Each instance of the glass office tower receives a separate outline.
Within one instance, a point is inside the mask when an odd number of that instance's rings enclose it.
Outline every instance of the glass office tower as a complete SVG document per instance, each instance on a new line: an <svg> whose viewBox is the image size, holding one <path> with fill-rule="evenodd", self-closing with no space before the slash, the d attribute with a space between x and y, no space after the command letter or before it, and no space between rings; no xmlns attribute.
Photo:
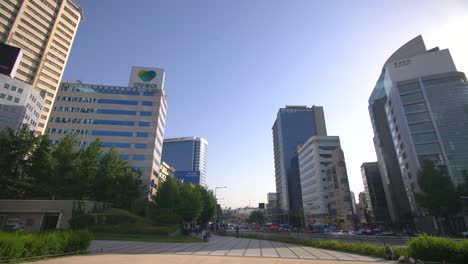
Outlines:
<svg viewBox="0 0 468 264"><path fill-rule="evenodd" d="M414 193L420 191L417 180L417 174L422 160L429 159L446 172L456 186L463 181L463 171L468 169L468 121L468 109L468 84L465 74L457 71L449 51L436 48L427 50L422 37L418 36L401 47L385 63L371 99L375 99L376 89L379 89L381 102L378 108L381 114L375 115L376 111L371 109L373 102L369 101L375 136L379 142L392 142L395 155L396 162L390 163L378 155L380 150L376 147L380 165L385 168L398 166L401 176L401 186L407 198L412 215L416 217L423 216L424 212L416 205ZM388 123L388 131L384 133L376 128L376 124L384 122ZM396 201L393 195L393 204Z"/></svg>
<svg viewBox="0 0 468 264"><path fill-rule="evenodd" d="M162 160L172 166L176 169L175 176L182 181L205 186L206 185L207 165L207 152L208 142L204 138L198 137L183 137L181 138L172 138L164 139L163 151L162 156Z"/></svg>
<svg viewBox="0 0 468 264"><path fill-rule="evenodd" d="M272 128L273 134L273 139L275 166L276 188L279 207L284 213L294 210L299 210L302 206L301 182L300 181L297 147L303 144L312 136L327 136L323 108L319 106L305 107L307 106L286 106L285 108L281 108L278 112L276 120Z"/></svg>

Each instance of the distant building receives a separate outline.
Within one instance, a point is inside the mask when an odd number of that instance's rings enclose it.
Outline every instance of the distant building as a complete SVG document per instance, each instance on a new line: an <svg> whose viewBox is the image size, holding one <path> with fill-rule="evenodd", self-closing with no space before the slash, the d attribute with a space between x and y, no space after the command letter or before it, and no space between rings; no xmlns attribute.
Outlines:
<svg viewBox="0 0 468 264"><path fill-rule="evenodd" d="M20 48L23 54L20 64L16 73L15 78L39 89L45 100L45 104L40 115L40 120L37 130L42 133L45 129L64 71L78 27L83 15L83 9L73 0L49 1L14 1L9 0L0 2L0 42Z"/></svg>
<svg viewBox="0 0 468 264"><path fill-rule="evenodd" d="M275 163L276 191L280 209L286 214L290 211L300 211L302 206L301 182L300 181L297 147L303 144L312 136L327 136L323 108L319 106L308 107L304 106L287 106L284 108L280 108L277 114L277 117L272 128L273 134L274 155Z"/></svg>
<svg viewBox="0 0 468 264"><path fill-rule="evenodd" d="M361 164L361 172L364 185L366 201L367 208L371 218L373 222L381 224L389 223L389 217L387 204L382 182L382 179L380 174L379 167L377 162L369 162Z"/></svg>
<svg viewBox="0 0 468 264"><path fill-rule="evenodd" d="M207 159L208 143L206 139L199 137L182 137L180 138L170 138L164 139L164 143L162 155L162 160L175 168L176 170L175 177L183 181L206 186L207 164Z"/></svg>
<svg viewBox="0 0 468 264"><path fill-rule="evenodd" d="M367 222L367 216L368 214L366 210L367 210L367 201L366 196L364 192L360 192L358 196L359 198L359 203L356 204L356 211L358 218L358 223L361 224L361 228L362 226L362 224L366 224Z"/></svg>
<svg viewBox="0 0 468 264"><path fill-rule="evenodd" d="M153 187L155 188L157 188L164 182L165 182L168 177L175 177L175 168L163 161L162 160L161 165L159 177L157 182L157 186Z"/></svg>
<svg viewBox="0 0 468 264"><path fill-rule="evenodd" d="M129 87L125 87L94 84L84 84L80 82L66 82L61 84L57 96L46 131L53 144L57 144L64 136L72 134L76 136L81 146L87 146L99 137L106 152L112 147L121 154L121 159L126 160L130 166L141 172L142 176L141 180L150 195L154 195L157 190L150 186L157 183L160 171L161 161L161 151L163 143L167 105L165 92L163 88L164 82L164 71L159 69L132 67Z"/></svg>
<svg viewBox="0 0 468 264"><path fill-rule="evenodd" d="M10 128L16 131L24 124L28 125L31 130L36 130L39 123L41 110L44 105L44 99L34 87L24 82L17 80L5 75L0 74L0 130Z"/></svg>
<svg viewBox="0 0 468 264"><path fill-rule="evenodd" d="M356 214L356 201L354 192L351 191L350 193L351 193L352 206L353 214Z"/></svg>
<svg viewBox="0 0 468 264"><path fill-rule="evenodd" d="M303 208L305 221L308 225L318 223L333 223L346 228L352 228L352 205L350 192L343 152L341 150L339 137L335 136L313 136L299 147L299 166L301 181Z"/></svg>

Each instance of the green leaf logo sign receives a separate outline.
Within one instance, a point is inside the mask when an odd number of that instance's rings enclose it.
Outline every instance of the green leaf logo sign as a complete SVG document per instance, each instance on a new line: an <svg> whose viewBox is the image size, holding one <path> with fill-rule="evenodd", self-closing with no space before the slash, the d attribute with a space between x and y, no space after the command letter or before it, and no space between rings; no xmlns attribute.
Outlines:
<svg viewBox="0 0 468 264"><path fill-rule="evenodd" d="M140 70L138 73L139 78L144 82L148 82L152 80L156 77L156 72L152 70Z"/></svg>

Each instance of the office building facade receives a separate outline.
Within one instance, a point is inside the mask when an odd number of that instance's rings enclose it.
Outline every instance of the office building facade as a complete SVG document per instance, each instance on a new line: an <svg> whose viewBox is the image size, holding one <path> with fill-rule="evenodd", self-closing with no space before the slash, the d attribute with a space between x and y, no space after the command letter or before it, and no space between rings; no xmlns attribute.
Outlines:
<svg viewBox="0 0 468 264"><path fill-rule="evenodd" d="M81 146L86 146L95 140L99 138L105 151L112 147L121 154L121 158L127 161L129 165L142 172L142 182L145 187L149 186L149 194L155 195L156 190L155 185L158 181L160 171L161 157L167 107L166 96L164 89L164 71L160 69L152 69L140 67L133 67L128 87L88 84L84 84L80 82L65 82L61 84L47 129L47 134L53 143L57 143L68 134L75 134Z"/></svg>
<svg viewBox="0 0 468 264"><path fill-rule="evenodd" d="M383 188L382 179L380 172L379 166L377 162L368 162L361 165L361 173L363 181L365 192L366 205L369 218L370 222L381 224L389 224L389 216L387 203L385 193Z"/></svg>
<svg viewBox="0 0 468 264"><path fill-rule="evenodd" d="M80 6L73 0L38 0L34 1L20 0L0 1L0 42L20 48L23 53L23 57L18 68L15 78L31 85L41 91L45 99L45 104L40 115L40 121L38 125L38 131L42 133L45 128L69 55L83 12Z"/></svg>
<svg viewBox="0 0 468 264"><path fill-rule="evenodd" d="M206 186L207 168L207 159L208 143L206 139L199 137L182 137L180 138L172 138L164 139L164 143L162 155L162 160L175 168L176 172L175 174L177 178L185 182Z"/></svg>
<svg viewBox="0 0 468 264"><path fill-rule="evenodd" d="M175 177L175 168L163 161L161 163L160 171L158 179L157 186L154 186L154 188L159 188L160 185L165 182L168 177Z"/></svg>
<svg viewBox="0 0 468 264"><path fill-rule="evenodd" d="M44 104L44 98L42 98L39 92L32 86L26 83L2 74L0 74L0 130L10 128L16 131L25 123L32 130L36 130L37 126L39 123L41 110Z"/></svg>
<svg viewBox="0 0 468 264"><path fill-rule="evenodd" d="M334 224L341 228L348 229L353 227L352 210L352 202L343 151L341 150L339 137L335 136L313 136L298 148L298 154L301 186L302 194L302 205L305 221L307 225L319 223L323 224L328 223Z"/></svg>
<svg viewBox="0 0 468 264"><path fill-rule="evenodd" d="M418 217L424 215L423 210L416 205L414 193L420 191L417 181L417 174L422 160L427 159L434 161L437 166L445 171L455 185L463 183L463 171L468 169L468 130L468 112L466 106L468 102L468 84L465 74L457 71L449 51L436 48L427 50L422 37L418 36L404 45L393 54L384 65L381 75L373 93L386 93L383 107L388 125L389 135L376 134L377 138L392 141L404 191L407 198L412 216Z"/></svg>
<svg viewBox="0 0 468 264"><path fill-rule="evenodd" d="M302 202L301 185L299 173L299 166L297 149L299 145L303 144L312 136L327 136L323 108L319 106L308 107L304 106L286 106L278 111L276 120L272 128L273 136L274 157L275 167L276 189L279 207L285 214L291 211L297 211L302 209Z"/></svg>

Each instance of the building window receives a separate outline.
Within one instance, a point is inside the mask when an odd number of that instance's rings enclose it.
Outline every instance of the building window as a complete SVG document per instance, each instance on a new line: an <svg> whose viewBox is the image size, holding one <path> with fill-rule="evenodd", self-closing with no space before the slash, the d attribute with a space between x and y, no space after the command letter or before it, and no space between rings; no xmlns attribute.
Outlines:
<svg viewBox="0 0 468 264"><path fill-rule="evenodd" d="M5 82L4 87L5 89L9 89L10 85L6 83Z"/></svg>
<svg viewBox="0 0 468 264"><path fill-rule="evenodd" d="M150 122L142 121L140 121L139 124L139 126L148 127L150 126Z"/></svg>
<svg viewBox="0 0 468 264"><path fill-rule="evenodd" d="M12 101L12 98L14 98L10 95L8 95L7 98L8 101Z"/></svg>
<svg viewBox="0 0 468 264"><path fill-rule="evenodd" d="M133 160L145 160L145 156L143 155L133 155Z"/></svg>
<svg viewBox="0 0 468 264"><path fill-rule="evenodd" d="M148 133L146 132L137 132L137 137L148 137Z"/></svg>
<svg viewBox="0 0 468 264"><path fill-rule="evenodd" d="M97 109L96 112L98 114L106 114L123 115L136 115L136 111L123 110L105 109Z"/></svg>
<svg viewBox="0 0 468 264"><path fill-rule="evenodd" d="M0 96L1 99L3 99L7 96L6 95L5 93L1 93Z"/></svg>
<svg viewBox="0 0 468 264"><path fill-rule="evenodd" d="M141 111L140 115L143 116L152 116L152 113L147 111Z"/></svg>
<svg viewBox="0 0 468 264"><path fill-rule="evenodd" d="M142 101L142 105L145 106L153 106L153 102L147 101Z"/></svg>
<svg viewBox="0 0 468 264"><path fill-rule="evenodd" d="M14 101L15 103L19 103L19 101L20 99L16 97L15 96Z"/></svg>
<svg viewBox="0 0 468 264"><path fill-rule="evenodd" d="M93 130L92 133L92 135L99 136L113 136L128 137L132 137L133 133L132 132L114 131L107 131Z"/></svg>
<svg viewBox="0 0 468 264"><path fill-rule="evenodd" d="M135 148L142 149L143 149L147 148L147 144L135 144Z"/></svg>
<svg viewBox="0 0 468 264"><path fill-rule="evenodd" d="M18 88L18 93L22 94L23 93L23 89L22 88Z"/></svg>

